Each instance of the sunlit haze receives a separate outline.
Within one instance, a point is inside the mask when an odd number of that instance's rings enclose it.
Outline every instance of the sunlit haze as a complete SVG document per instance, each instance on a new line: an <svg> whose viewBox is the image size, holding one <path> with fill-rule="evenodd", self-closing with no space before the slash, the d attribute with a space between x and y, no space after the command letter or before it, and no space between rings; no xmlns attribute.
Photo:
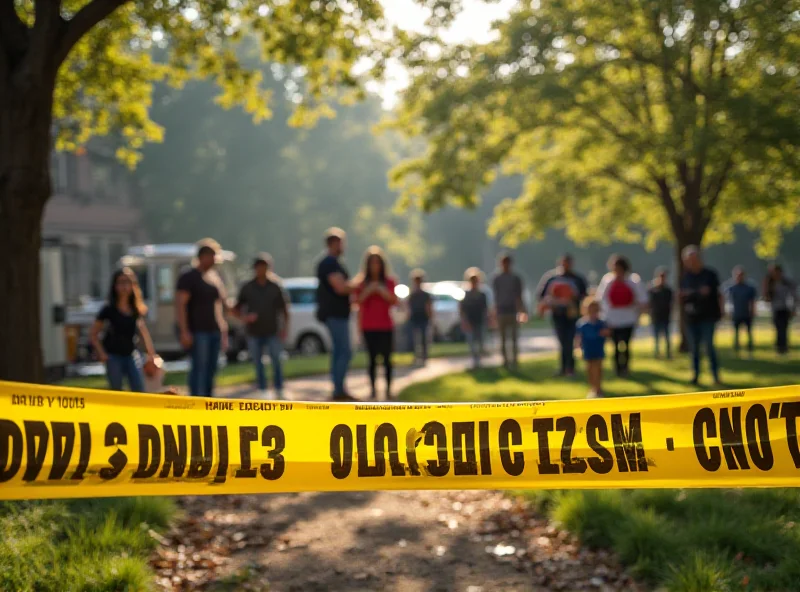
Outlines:
<svg viewBox="0 0 800 592"><path fill-rule="evenodd" d="M504 18L517 3L516 0L501 0L495 3L488 4L479 0L464 0L462 11L454 22L451 28L444 32L442 36L443 40L449 43L477 42L484 43L492 40L491 25L494 21ZM383 0L384 8L386 16L390 23L408 31L423 31L428 11L420 6L413 0ZM387 82L383 85L372 84L367 86L382 96L384 107L390 108L396 103L397 93L408 85L408 76L405 70L395 63L387 69Z"/></svg>

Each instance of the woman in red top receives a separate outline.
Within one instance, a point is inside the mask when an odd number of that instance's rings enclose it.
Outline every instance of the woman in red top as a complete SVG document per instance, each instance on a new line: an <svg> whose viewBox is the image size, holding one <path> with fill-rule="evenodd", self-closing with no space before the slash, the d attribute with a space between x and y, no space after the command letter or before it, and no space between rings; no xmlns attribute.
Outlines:
<svg viewBox="0 0 800 592"><path fill-rule="evenodd" d="M390 313L390 308L398 302L394 290L397 282L388 274L385 256L379 247L373 246L367 250L362 271L354 280L355 290L354 295L359 307L359 323L369 355L369 373L371 384L371 395L374 400L377 396L376 383L377 357L382 356L385 368L387 400L391 395L392 364L391 357L393 346L393 323Z"/></svg>

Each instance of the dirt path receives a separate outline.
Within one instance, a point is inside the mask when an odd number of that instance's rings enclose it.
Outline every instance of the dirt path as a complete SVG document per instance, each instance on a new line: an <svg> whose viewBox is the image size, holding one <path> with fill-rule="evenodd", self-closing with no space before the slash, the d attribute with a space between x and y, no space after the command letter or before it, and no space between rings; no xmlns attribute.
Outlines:
<svg viewBox="0 0 800 592"><path fill-rule="evenodd" d="M218 592L240 590L279 592L384 590L402 592L462 591L467 592L554 590L606 592L637 589L609 554L582 549L568 534L534 513L526 503L496 491L313 493L248 496L183 497L180 501L185 516L163 540L152 558L160 589L172 591L209 590ZM396 382L397 393L410 383L465 369L469 362L464 359L432 360L427 367L403 369ZM295 400L320 400L328 397L328 377L316 377L289 382L286 395ZM368 382L363 372L351 375L349 389L356 397L367 398ZM528 341L527 355L554 349L554 339L542 336ZM233 389L223 395L232 397L255 396L249 390Z"/></svg>
<svg viewBox="0 0 800 592"><path fill-rule="evenodd" d="M463 371L471 367L471 361L468 357L433 358L423 367L410 366L394 368L393 390L395 395L411 384L434 379L443 375ZM285 386L285 395L287 399L302 401L329 400L331 392L330 378L327 374L289 380ZM526 332L520 339L520 354L522 359L554 351L558 345L556 340L548 331L539 330ZM368 376L365 370L350 370L347 379L347 389L356 397L367 399L370 389ZM217 396L232 398L256 398L260 395L251 384L217 389ZM487 366L500 365L502 359L498 353L484 358L483 363ZM379 385L379 393L383 391L383 369L381 368L378 375ZM497 349L493 340L487 346L492 352Z"/></svg>
<svg viewBox="0 0 800 592"><path fill-rule="evenodd" d="M154 557L159 587L164 590L243 590L279 592L384 590L402 592L457 591L471 592L541 590L598 591L637 590L635 585L608 553L582 549L568 534L531 511L528 505L498 492L419 492L314 493L265 496L231 496L216 498L184 498L182 502L187 518L166 536Z"/></svg>

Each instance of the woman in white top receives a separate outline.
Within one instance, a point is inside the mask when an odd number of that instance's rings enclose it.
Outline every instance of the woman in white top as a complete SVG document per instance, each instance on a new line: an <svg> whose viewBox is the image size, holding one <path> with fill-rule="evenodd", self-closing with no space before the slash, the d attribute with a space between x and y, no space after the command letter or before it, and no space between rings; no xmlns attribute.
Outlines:
<svg viewBox="0 0 800 592"><path fill-rule="evenodd" d="M613 255L609 261L610 272L603 277L597 289L596 298L600 303L606 323L611 330L611 335L615 350L614 358L617 376L626 376L628 372L630 356L630 348L629 344L641 313L646 307L648 300L646 289L638 275L630 273L630 262L622 255Z"/></svg>

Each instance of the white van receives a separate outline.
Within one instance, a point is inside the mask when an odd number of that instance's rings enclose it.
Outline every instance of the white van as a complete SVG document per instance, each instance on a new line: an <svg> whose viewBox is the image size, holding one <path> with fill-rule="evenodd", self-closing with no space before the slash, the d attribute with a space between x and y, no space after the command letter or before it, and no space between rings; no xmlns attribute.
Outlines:
<svg viewBox="0 0 800 592"><path fill-rule="evenodd" d="M157 352L164 357L178 357L185 353L178 340L175 313L175 296L177 280L182 273L190 268L196 255L197 247L193 244L161 244L131 247L120 261L120 266L130 267L137 276L148 309L147 322ZM225 287L228 304L234 305L237 294L237 285L233 266L236 256L233 252L222 250L217 256L217 264L215 268L219 274ZM246 337L242 323L237 319L228 317L229 331L229 348L226 354L230 361L236 360L240 354L247 351Z"/></svg>

